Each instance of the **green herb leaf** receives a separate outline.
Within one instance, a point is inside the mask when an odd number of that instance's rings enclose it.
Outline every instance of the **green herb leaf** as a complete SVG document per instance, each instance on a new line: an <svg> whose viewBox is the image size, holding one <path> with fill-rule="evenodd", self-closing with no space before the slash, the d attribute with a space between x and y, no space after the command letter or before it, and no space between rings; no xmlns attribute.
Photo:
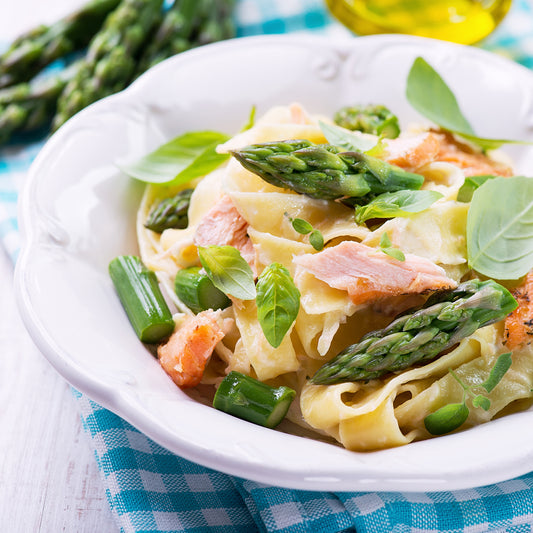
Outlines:
<svg viewBox="0 0 533 533"><path fill-rule="evenodd" d="M481 408L487 411L490 409L491 403L489 399L483 395L478 395L474 397L472 401L472 405L476 408Z"/></svg>
<svg viewBox="0 0 533 533"><path fill-rule="evenodd" d="M144 182L171 185L184 184L195 178L203 176L215 169L229 158L229 154L216 154L216 147L230 138L226 134L213 131L198 131L183 134L156 149L155 151L135 161L129 163L119 164L120 169L129 176Z"/></svg>
<svg viewBox="0 0 533 533"><path fill-rule="evenodd" d="M320 251L323 249L324 245L324 238L322 234L319 230L314 230L311 234L309 238L310 243L316 251Z"/></svg>
<svg viewBox="0 0 533 533"><path fill-rule="evenodd" d="M460 135L469 141L476 144L485 150L495 149L506 143L531 144L525 141L519 141L500 139L490 139L477 136L469 122L464 116L453 93L438 73L421 57L417 57L410 70L407 81L406 96L409 102L418 112L444 129Z"/></svg>
<svg viewBox="0 0 533 533"><path fill-rule="evenodd" d="M474 131L469 123L462 113L455 96L438 73L421 57L416 57L407 78L406 97L414 109L436 124L447 130L475 135Z"/></svg>
<svg viewBox="0 0 533 533"><path fill-rule="evenodd" d="M299 233L303 235L307 235L313 231L313 226L308 222L304 220L299 218L294 218L296 219L291 219L291 223L294 230Z"/></svg>
<svg viewBox="0 0 533 533"><path fill-rule="evenodd" d="M381 237L380 240L380 247L383 248L388 248L392 247L392 242L387 232L384 232Z"/></svg>
<svg viewBox="0 0 533 533"><path fill-rule="evenodd" d="M509 369L512 363L512 354L510 351L499 356L490 373L488 379L480 385L489 393L497 386L503 377Z"/></svg>
<svg viewBox="0 0 533 533"><path fill-rule="evenodd" d="M402 262L405 261L405 256L403 252L400 249L391 247L392 248L381 248L382 251L387 255L397 260Z"/></svg>
<svg viewBox="0 0 533 533"><path fill-rule="evenodd" d="M329 124L319 121L319 126L327 140L331 144L347 151L367 152L378 145L379 140L378 138L368 134L356 133L336 125Z"/></svg>
<svg viewBox="0 0 533 533"><path fill-rule="evenodd" d="M489 179L493 179L497 176L489 175L479 175L473 176L466 177L464 183L459 189L457 197L457 201L467 203L471 201L474 192Z"/></svg>
<svg viewBox="0 0 533 533"><path fill-rule="evenodd" d="M436 201L444 195L436 191L420 190L401 190L395 192L385 193L381 194L365 205L356 208L355 218L356 224L362 224L367 220L374 218L383 218L404 217L425 210Z"/></svg>
<svg viewBox="0 0 533 533"><path fill-rule="evenodd" d="M380 239L380 247L381 251L393 258L403 262L405 260L405 256L403 252L399 249L392 246L392 243L387 233L388 232L384 232Z"/></svg>
<svg viewBox="0 0 533 533"><path fill-rule="evenodd" d="M246 131L250 129L254 126L255 122L256 108L255 104L251 109L248 119L248 120L241 129L240 131L242 132Z"/></svg>
<svg viewBox="0 0 533 533"><path fill-rule="evenodd" d="M533 178L519 176L508 178L497 178L489 180L474 192L467 218L467 239L468 261L470 267L485 276L499 280L515 280L523 276L533 268Z"/></svg>
<svg viewBox="0 0 533 533"><path fill-rule="evenodd" d="M224 293L243 300L250 300L255 298L256 292L253 273L249 265L241 255L237 249L231 246L214 246L198 247L198 252L201 263L208 276L216 287Z"/></svg>
<svg viewBox="0 0 533 533"><path fill-rule="evenodd" d="M319 230L315 230L311 224L307 221L303 219L297 218L294 219L289 216L288 213L283 213L288 217L291 222L293 229L299 233L303 235L310 234L309 241L315 250L320 251L324 248L324 238L322 234Z"/></svg>
<svg viewBox="0 0 533 533"><path fill-rule="evenodd" d="M433 435L442 435L450 432L460 427L467 419L470 411L464 402L462 403L452 403L444 406L424 418L424 424L428 432Z"/></svg>
<svg viewBox="0 0 533 533"><path fill-rule="evenodd" d="M258 319L265 336L269 343L275 348L279 346L295 320L299 311L300 301L300 293L293 281L288 270L279 263L273 263L265 269L259 277L257 284L257 295L256 300L258 312Z"/></svg>

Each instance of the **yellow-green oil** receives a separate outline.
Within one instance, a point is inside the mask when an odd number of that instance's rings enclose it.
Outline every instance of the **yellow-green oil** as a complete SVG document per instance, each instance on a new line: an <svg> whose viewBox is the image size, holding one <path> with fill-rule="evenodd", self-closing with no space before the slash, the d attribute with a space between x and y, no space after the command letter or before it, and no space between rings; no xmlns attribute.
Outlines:
<svg viewBox="0 0 533 533"><path fill-rule="evenodd" d="M327 6L336 18L358 35L367 35L379 33L402 33L456 42L463 44L472 44L481 40L491 33L501 21L509 10L512 0L326 0Z"/></svg>

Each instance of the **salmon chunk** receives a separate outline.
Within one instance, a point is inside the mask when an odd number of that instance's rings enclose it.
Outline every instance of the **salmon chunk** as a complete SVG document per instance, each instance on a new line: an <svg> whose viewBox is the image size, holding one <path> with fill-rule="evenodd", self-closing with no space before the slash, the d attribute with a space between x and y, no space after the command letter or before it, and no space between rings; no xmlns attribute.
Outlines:
<svg viewBox="0 0 533 533"><path fill-rule="evenodd" d="M466 176L481 175L486 174L502 176L512 176L512 169L508 166L492 159L483 153L476 151L466 144L458 141L450 133L431 131L410 137L401 137L386 141L383 159L390 163L410 171L414 171L426 164L432 162L446 162L461 168Z"/></svg>
<svg viewBox="0 0 533 533"><path fill-rule="evenodd" d="M508 177L513 174L512 168L500 162L493 160L483 153L475 151L467 145L458 141L449 133L442 132L438 134L440 148L435 160L450 163L462 169L466 176L482 175L487 174Z"/></svg>
<svg viewBox="0 0 533 533"><path fill-rule="evenodd" d="M413 171L426 164L435 160L440 150L440 141L434 133L426 132L412 137L401 137L386 141L386 151L383 158L388 162L409 171Z"/></svg>
<svg viewBox="0 0 533 533"><path fill-rule="evenodd" d="M530 344L533 339L533 270L526 275L524 282L512 293L518 303L518 307L513 312L509 314L505 321L505 344L507 349L512 350Z"/></svg>
<svg viewBox="0 0 533 533"><path fill-rule="evenodd" d="M160 363L165 371L179 387L188 388L197 386L201 381L208 361L212 354L217 343L224 337L225 333L218 321L219 313L208 309L194 316L187 317L182 325L174 332L166 343L159 346L157 352Z"/></svg>
<svg viewBox="0 0 533 533"><path fill-rule="evenodd" d="M237 248L245 260L249 263L253 271L255 267L255 253L252 242L247 233L248 224L238 211L229 196L225 195L212 207L199 223L194 236L194 245L203 247L211 245L216 245L220 246L229 245Z"/></svg>
<svg viewBox="0 0 533 533"><path fill-rule="evenodd" d="M395 259L378 250L354 241L347 241L315 254L305 254L294 258L296 264L333 288L347 291L350 298L354 304L364 304L392 296L423 293L443 289L455 288L458 284L446 276L445 271L427 259L411 254L405 254L405 262Z"/></svg>

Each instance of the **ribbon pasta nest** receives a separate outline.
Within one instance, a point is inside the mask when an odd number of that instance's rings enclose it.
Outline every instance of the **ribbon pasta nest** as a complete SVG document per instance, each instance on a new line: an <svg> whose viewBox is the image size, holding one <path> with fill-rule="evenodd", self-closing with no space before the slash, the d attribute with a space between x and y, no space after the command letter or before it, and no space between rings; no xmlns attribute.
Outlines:
<svg viewBox="0 0 533 533"><path fill-rule="evenodd" d="M228 139L216 140L211 156L222 158L211 169L182 183L148 184L138 214L138 240L143 267L153 273L177 309L156 349L162 366L179 387L187 388L206 385L237 398L237 417L246 391L225 383L228 375L248 377L267 386L255 403L252 421L273 427L287 411L287 419L324 439L333 439L352 451L370 451L401 445L458 429L465 429L526 406L533 392L532 310L529 303L533 279L528 273L505 283L472 267L469 211L476 213L476 202L496 187L530 187L531 178L513 177L510 165L443 130L418 128L399 134L397 119L382 106L364 111L354 108L343 109L335 118L312 116L298 104L270 109L249 128ZM282 395L284 407L275 406L264 416L263 405Z"/></svg>

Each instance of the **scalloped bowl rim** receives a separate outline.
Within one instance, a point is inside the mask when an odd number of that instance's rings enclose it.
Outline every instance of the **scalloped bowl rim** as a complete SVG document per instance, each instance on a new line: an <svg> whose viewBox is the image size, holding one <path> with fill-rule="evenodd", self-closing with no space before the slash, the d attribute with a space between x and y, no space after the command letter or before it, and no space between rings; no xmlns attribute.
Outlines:
<svg viewBox="0 0 533 533"><path fill-rule="evenodd" d="M244 431L250 435L250 442L236 445L233 452L220 452L211 435L198 436L199 442L192 442L167 426L163 419L153 419L132 400L130 388L103 381L80 367L62 346L56 331L48 331L35 305L36 295L31 293L29 276L33 274L33 252L39 244L41 219L36 214L36 190L44 165L60 157L62 145L72 133L90 123L96 114L118 113L130 105L141 105L147 91L165 79L166 73L189 61L212 62L218 53L224 56L244 47L255 47L261 54L272 46L321 47L325 50L353 54L364 42L385 48L407 43L428 52L462 54L476 61L482 61L533 83L533 74L517 65L484 51L417 37L397 36L379 36L333 41L325 36L298 36L247 37L206 46L169 59L152 69L124 91L95 103L78 114L55 133L42 149L31 167L19 206L19 215L23 244L16 266L15 284L18 307L26 327L37 346L56 370L74 387L99 404L119 415L157 443L187 459L226 473L265 483L298 489L343 491L352 490L391 490L418 491L460 489L502 481L530 471L533 467L533 448L526 445L533 435L532 412L528 411L494 421L464 432L389 450L367 453L350 452L326 443L306 439L297 443L306 458L292 466L283 461L273 465L258 461L254 454L247 455L246 444L254 446L258 440L283 446L285 439L302 439L302 437L272 436L270 430L253 426L237 419L225 420L226 433ZM471 447L487 441L500 434L495 445L491 444L485 452L470 451L465 459L451 465L438 457L447 447L460 450L463 441ZM523 428L522 438L511 454L505 445L504 435L517 433L517 428ZM188 403L192 417L206 415L205 406ZM228 416L210 409L218 420ZM326 464L331 453L334 466ZM417 455L424 465L417 466Z"/></svg>

